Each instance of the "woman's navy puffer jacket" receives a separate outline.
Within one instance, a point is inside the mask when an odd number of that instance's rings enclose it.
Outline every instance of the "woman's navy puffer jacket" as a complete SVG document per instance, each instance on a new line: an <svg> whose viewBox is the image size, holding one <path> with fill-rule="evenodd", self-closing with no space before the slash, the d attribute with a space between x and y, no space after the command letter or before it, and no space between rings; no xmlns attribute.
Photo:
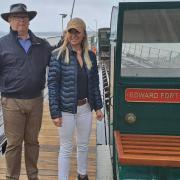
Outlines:
<svg viewBox="0 0 180 180"><path fill-rule="evenodd" d="M77 110L77 65L76 52L69 50L70 54L70 60L69 64L68 64L64 62L64 58L61 56L57 60L58 53L57 51L53 53L52 57L50 61L48 77L49 102L51 117L53 119L57 118L62 116L61 112L68 112L74 114L76 114ZM88 76L88 101L92 110L94 109L95 111L102 108L102 101L100 92L99 87L99 79L96 58L95 54L91 51L89 51L90 58L92 63L92 67L90 71L85 65Z"/></svg>

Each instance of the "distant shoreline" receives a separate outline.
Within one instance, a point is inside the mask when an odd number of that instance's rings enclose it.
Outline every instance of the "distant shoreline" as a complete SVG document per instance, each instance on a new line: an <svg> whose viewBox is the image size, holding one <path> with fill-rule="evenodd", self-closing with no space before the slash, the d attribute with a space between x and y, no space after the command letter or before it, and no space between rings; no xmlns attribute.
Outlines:
<svg viewBox="0 0 180 180"><path fill-rule="evenodd" d="M34 32L34 34L42 38L52 37L59 36L62 34L59 32ZM7 34L9 32L1 32L0 30L0 37L1 37Z"/></svg>
<svg viewBox="0 0 180 180"><path fill-rule="evenodd" d="M61 32L33 32L34 34L42 38L54 37L61 36ZM7 34L9 32L4 32L0 31L0 37L1 37ZM95 34L95 33L93 30L92 32L90 31L89 30L88 34L91 35Z"/></svg>

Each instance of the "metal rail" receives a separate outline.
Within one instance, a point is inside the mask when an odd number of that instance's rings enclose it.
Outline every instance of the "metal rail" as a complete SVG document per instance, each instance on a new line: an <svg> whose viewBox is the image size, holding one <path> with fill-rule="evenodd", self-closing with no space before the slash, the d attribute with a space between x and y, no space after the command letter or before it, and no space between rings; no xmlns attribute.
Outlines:
<svg viewBox="0 0 180 180"><path fill-rule="evenodd" d="M102 122L101 123L101 132L97 133L97 135L103 133L102 137L104 137L104 140L100 140L103 142L99 144L103 144L108 145L109 143L109 124L107 111L109 107L109 77L107 69L105 64L103 63L102 62L99 66L100 83L100 88L103 101L104 106L103 107L104 118ZM100 124L99 122L98 124ZM98 137L97 138L98 140Z"/></svg>
<svg viewBox="0 0 180 180"><path fill-rule="evenodd" d="M113 180L113 173L111 160L111 156L109 142L109 123L107 111L109 104L109 77L107 65L107 61L100 61L99 67L100 85L100 86L102 97L104 104L103 108L104 114L104 119L100 122L97 121L97 142L99 142L99 135L101 138L103 137L100 144L97 143L97 157L96 168L97 166L96 173L97 171L96 178L98 180L105 180L105 179L109 180ZM98 127L101 125L101 128Z"/></svg>

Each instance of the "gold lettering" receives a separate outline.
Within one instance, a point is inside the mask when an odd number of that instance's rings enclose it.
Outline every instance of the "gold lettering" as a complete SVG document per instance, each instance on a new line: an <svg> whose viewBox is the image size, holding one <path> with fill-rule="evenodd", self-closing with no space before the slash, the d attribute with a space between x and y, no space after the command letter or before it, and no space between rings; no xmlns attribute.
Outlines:
<svg viewBox="0 0 180 180"><path fill-rule="evenodd" d="M168 99L169 97L169 93L165 93L165 98Z"/></svg>
<svg viewBox="0 0 180 180"><path fill-rule="evenodd" d="M154 93L154 98L158 98L158 93Z"/></svg>
<svg viewBox="0 0 180 180"><path fill-rule="evenodd" d="M160 99L158 98L163 99L170 100L174 100L178 99L178 98L180 95L180 93L174 92L165 92L167 91L161 92L146 92L136 91L134 92L129 92L128 95L130 98L135 98L140 100L143 99Z"/></svg>
<svg viewBox="0 0 180 180"><path fill-rule="evenodd" d="M146 91L145 96L147 98L149 98L148 93Z"/></svg>
<svg viewBox="0 0 180 180"><path fill-rule="evenodd" d="M129 94L130 98L133 98L133 92L130 92Z"/></svg>
<svg viewBox="0 0 180 180"><path fill-rule="evenodd" d="M175 94L175 98L178 98L178 93L173 93Z"/></svg>
<svg viewBox="0 0 180 180"><path fill-rule="evenodd" d="M160 96L162 98L164 98L164 93L161 93Z"/></svg>
<svg viewBox="0 0 180 180"><path fill-rule="evenodd" d="M139 92L137 98L149 98L147 99L152 98L158 98L158 93L148 92L150 93L146 92L144 93L140 92L140 94Z"/></svg>
<svg viewBox="0 0 180 180"><path fill-rule="evenodd" d="M140 97L138 98L144 98L144 93L140 92L138 96Z"/></svg>
<svg viewBox="0 0 180 180"><path fill-rule="evenodd" d="M153 93L148 93L149 98L153 98Z"/></svg>
<svg viewBox="0 0 180 180"><path fill-rule="evenodd" d="M174 99L178 97L178 93L174 93L170 92L171 93L161 93L160 97L162 98L169 99Z"/></svg>
<svg viewBox="0 0 180 180"><path fill-rule="evenodd" d="M174 98L175 94L176 93L170 93L170 94L169 98L172 99Z"/></svg>

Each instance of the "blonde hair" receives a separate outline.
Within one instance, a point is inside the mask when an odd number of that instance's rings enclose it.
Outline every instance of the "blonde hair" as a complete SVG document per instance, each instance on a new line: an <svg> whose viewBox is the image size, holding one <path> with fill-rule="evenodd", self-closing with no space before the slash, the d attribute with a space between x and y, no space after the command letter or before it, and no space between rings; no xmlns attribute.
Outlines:
<svg viewBox="0 0 180 180"><path fill-rule="evenodd" d="M83 40L81 46L82 44L82 47L84 59L88 69L90 70L92 66L92 63L90 59L89 53L89 49L87 35L86 31L85 26L82 27L84 27L83 31L84 29L85 36ZM64 42L63 43L59 49L58 58L62 55L64 55L65 61L65 63L69 64L70 61L69 56L69 50L67 46L69 43L68 38L68 34L69 33L66 33L64 38ZM83 22L84 26L85 25L84 21L79 18L74 18L70 20L67 26L67 32L68 32L68 28L69 30L71 26L69 25L73 24L73 26L76 22L77 24L75 25L79 26L77 25L81 26Z"/></svg>

